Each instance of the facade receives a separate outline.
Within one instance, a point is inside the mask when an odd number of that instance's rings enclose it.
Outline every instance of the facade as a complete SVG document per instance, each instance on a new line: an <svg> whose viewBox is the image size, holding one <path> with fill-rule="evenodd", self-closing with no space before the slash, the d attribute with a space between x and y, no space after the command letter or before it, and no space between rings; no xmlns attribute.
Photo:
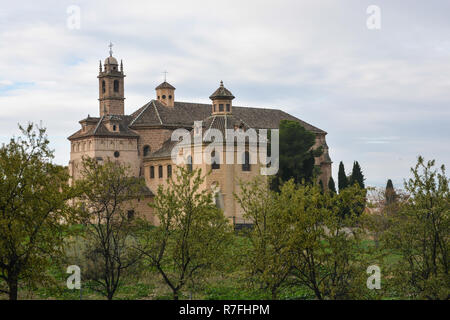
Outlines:
<svg viewBox="0 0 450 320"><path fill-rule="evenodd" d="M156 97L129 115L124 114L124 75L122 62L119 64L110 51L110 56L105 59L103 67L100 61L99 80L99 117L88 117L80 121L81 129L69 137L71 149L69 168L72 179L80 178L80 165L83 156L93 157L100 161L113 160L128 164L136 177L144 177L148 188L144 202L149 202L160 184L166 184L176 166L171 157L173 148L181 143L170 139L174 130L182 128L190 132L191 137L200 129L204 134L214 129L226 138L227 130L244 131L251 129L277 129L281 120L292 120L297 121L316 136L316 146L323 146L325 152L314 161L321 169L321 179L326 187L331 176L331 163L325 138L326 132L280 110L233 106L235 97L221 82L219 87L210 97L212 104L204 104L175 101L175 87L165 81L156 87ZM236 147L231 155L225 147L219 151L212 150L211 157L212 161L197 163L191 157L183 159L186 165L196 168L201 167L203 172L210 172L206 179L204 188L210 188L216 195L216 204L223 209L226 216L237 223L243 223L242 211L232 194L239 193L239 181L251 179L259 175L261 166L252 161L249 151L253 145L247 144L244 153L239 153ZM141 203L136 206L140 214L157 223L149 207ZM230 158L236 159L233 164L224 160ZM201 142L201 147L206 147L207 143ZM201 128L197 125L201 120Z"/></svg>

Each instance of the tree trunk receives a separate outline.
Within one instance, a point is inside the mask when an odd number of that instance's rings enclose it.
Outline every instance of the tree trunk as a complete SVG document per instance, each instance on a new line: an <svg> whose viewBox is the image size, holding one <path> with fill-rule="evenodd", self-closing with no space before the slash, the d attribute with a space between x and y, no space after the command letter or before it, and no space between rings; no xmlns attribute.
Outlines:
<svg viewBox="0 0 450 320"><path fill-rule="evenodd" d="M174 289L173 294L173 300L179 300L178 291L175 291Z"/></svg>
<svg viewBox="0 0 450 320"><path fill-rule="evenodd" d="M113 301L114 292L108 292L107 295L107 299L111 301L112 299Z"/></svg>
<svg viewBox="0 0 450 320"><path fill-rule="evenodd" d="M9 300L17 300L18 296L18 277L15 275L10 275L8 280L9 294Z"/></svg>
<svg viewBox="0 0 450 320"><path fill-rule="evenodd" d="M271 291L271 299L273 300L277 300L277 288L272 288Z"/></svg>

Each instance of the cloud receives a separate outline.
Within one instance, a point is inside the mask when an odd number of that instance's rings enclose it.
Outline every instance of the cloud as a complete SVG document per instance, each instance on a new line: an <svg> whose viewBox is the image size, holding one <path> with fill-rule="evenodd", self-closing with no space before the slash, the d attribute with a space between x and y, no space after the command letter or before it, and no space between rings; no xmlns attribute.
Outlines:
<svg viewBox="0 0 450 320"><path fill-rule="evenodd" d="M351 0L344 3L335 1L227 1L226 5L215 1L132 1L78 1L42 1L25 6L17 2L4 7L0 16L0 141L6 141L16 129L16 123L42 120L47 127L59 163L68 163L69 145L66 137L79 128L78 120L89 114L98 115L98 60L106 58L109 40L114 43L114 55L125 62L126 112L130 113L154 97L154 88L162 79L162 70L169 70L168 80L177 87L176 99L209 103L208 95L217 88L220 79L235 94L237 105L280 108L327 131L327 138L336 177L338 164L342 159L349 168L355 159L360 162L369 184L384 185L387 178L400 179L407 176L419 153L436 158L439 163L450 163L449 137L450 42L448 38L450 23L446 14L450 8L448 1L377 1L382 13L382 28L378 32L366 29L366 8L372 1ZM79 5L81 17L79 30L67 29L67 7L71 5Z"/></svg>

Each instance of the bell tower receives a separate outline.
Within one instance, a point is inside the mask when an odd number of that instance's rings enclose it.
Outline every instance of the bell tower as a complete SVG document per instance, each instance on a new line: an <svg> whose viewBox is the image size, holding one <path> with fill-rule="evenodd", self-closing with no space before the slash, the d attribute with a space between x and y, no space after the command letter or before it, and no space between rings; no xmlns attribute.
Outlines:
<svg viewBox="0 0 450 320"><path fill-rule="evenodd" d="M123 62L120 63L120 71L117 60L112 55L112 43L108 46L110 47L109 56L105 59L103 68L100 60L98 80L99 79L99 111L100 116L113 114L116 115L124 115L124 83Z"/></svg>

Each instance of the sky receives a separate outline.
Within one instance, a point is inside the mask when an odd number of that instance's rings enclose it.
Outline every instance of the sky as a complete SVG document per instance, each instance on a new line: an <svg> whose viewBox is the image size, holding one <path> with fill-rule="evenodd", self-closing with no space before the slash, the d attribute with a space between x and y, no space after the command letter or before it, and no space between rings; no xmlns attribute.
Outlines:
<svg viewBox="0 0 450 320"><path fill-rule="evenodd" d="M55 154L55 162L67 165L70 155L70 145L67 137L80 128L78 121L89 115L98 117L98 64L108 56L108 44L112 40L114 56L123 60L125 74L125 112L129 114L155 97L155 87L164 80L163 71L168 70L167 80L176 87L175 99L179 101L210 103L209 97L222 79L235 96L234 105L280 109L326 131L335 181L340 160L349 174L354 160L360 163L368 186L384 186L390 177L398 188L410 174L419 154L428 159L436 159L437 165L450 163L450 1L394 0L337 0L210 1L80 1L82 0L0 1L0 144L19 132L17 125L31 121L45 126Z"/></svg>

